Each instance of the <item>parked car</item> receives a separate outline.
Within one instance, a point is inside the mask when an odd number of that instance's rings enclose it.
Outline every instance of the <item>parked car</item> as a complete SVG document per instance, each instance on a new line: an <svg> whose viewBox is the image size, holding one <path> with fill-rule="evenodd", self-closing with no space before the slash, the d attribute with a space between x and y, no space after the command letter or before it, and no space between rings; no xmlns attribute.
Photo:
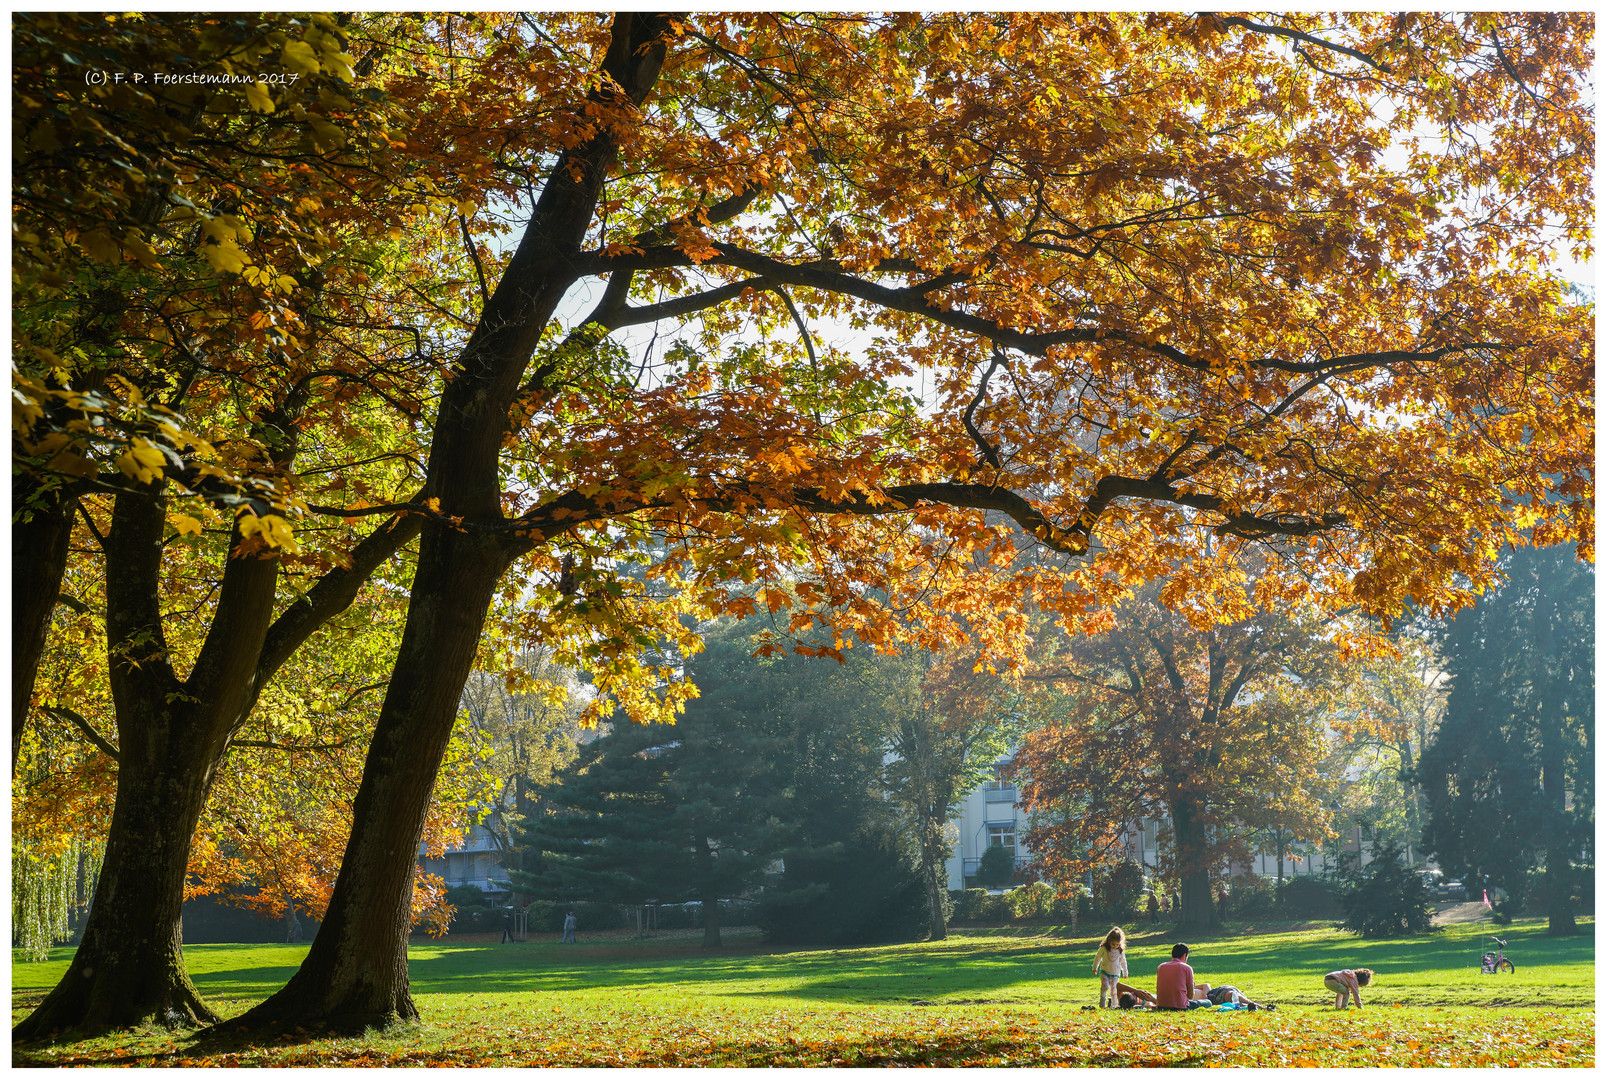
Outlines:
<svg viewBox="0 0 1607 1080"><path fill-rule="evenodd" d="M1465 887L1463 882L1454 880L1441 883L1436 890L1436 898L1442 900L1466 900L1467 896Z"/></svg>

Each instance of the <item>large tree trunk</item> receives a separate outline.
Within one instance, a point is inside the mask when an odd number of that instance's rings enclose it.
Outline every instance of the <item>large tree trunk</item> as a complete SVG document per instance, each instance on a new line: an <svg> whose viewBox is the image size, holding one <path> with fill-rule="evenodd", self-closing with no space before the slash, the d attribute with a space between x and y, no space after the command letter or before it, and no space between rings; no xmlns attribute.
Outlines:
<svg viewBox="0 0 1607 1080"><path fill-rule="evenodd" d="M72 530L73 499L59 488L45 489L26 475L14 477L12 539L13 667L11 748L15 775L38 668L46 644L52 614L59 597Z"/></svg>
<svg viewBox="0 0 1607 1080"><path fill-rule="evenodd" d="M412 920L411 903L419 844L434 785L495 587L507 565L508 555L497 534L432 528L422 540L405 631L354 804L352 831L325 918L300 969L283 989L220 1030L255 1029L274 1024L319 1024L341 1030L361 1030L419 1017L409 989L406 944Z"/></svg>
<svg viewBox="0 0 1607 1080"><path fill-rule="evenodd" d="M316 628L347 607L374 568L417 533L416 519L392 519L354 549L351 567L331 571L276 621L272 618L279 559L234 537L211 626L188 679L180 683L170 665L160 613L160 567L166 505L158 492L118 495L107 540L107 635L110 679L119 734L117 795L100 877L79 949L63 980L13 1035L21 1041L60 1031L91 1031L155 1020L175 1024L212 1023L218 1018L201 1002L185 971L182 954L180 911L191 840L230 739L275 671Z"/></svg>
<svg viewBox="0 0 1607 1080"><path fill-rule="evenodd" d="M403 638L354 806L353 827L325 920L303 965L283 989L220 1031L295 1023L357 1030L418 1017L409 989L406 950L417 849L435 780L495 588L505 568L539 537L515 538L502 514L498 465L509 414L543 329L576 276L569 266L592 219L604 178L617 156L616 132L609 127L569 153L549 174L524 233L441 395L424 495L440 499L440 511L468 523L460 528L435 526L422 539ZM639 107L655 82L667 51L669 16L624 12L615 18L603 67L610 84L591 95L599 104L615 101L619 89ZM543 386L550 370L529 381Z"/></svg>
<svg viewBox="0 0 1607 1080"><path fill-rule="evenodd" d="M13 1030L17 1042L37 1040L59 1032L89 1033L153 1020L173 1026L213 1022L218 1018L203 1002L184 969L181 940L181 906L191 841L213 775L191 721L172 713L146 719L143 739L123 741L115 805L98 883L81 942L64 977L39 1007Z"/></svg>
<svg viewBox="0 0 1607 1080"><path fill-rule="evenodd" d="M1198 809L1191 801L1172 802L1171 809L1180 879L1180 900L1177 929L1179 933L1208 933L1217 928L1219 923L1211 892L1208 848L1205 823Z"/></svg>

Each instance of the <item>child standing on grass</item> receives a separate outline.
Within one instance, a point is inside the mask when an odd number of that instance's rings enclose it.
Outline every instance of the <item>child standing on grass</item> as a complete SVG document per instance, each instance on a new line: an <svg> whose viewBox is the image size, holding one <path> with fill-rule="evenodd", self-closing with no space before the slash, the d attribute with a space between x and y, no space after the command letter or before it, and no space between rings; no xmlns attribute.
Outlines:
<svg viewBox="0 0 1607 1080"><path fill-rule="evenodd" d="M1101 979L1099 1004L1101 1008L1115 1008L1117 1003L1117 985L1120 978L1128 976L1129 972L1125 956L1125 934L1120 928L1112 928L1098 950L1094 964L1094 970Z"/></svg>

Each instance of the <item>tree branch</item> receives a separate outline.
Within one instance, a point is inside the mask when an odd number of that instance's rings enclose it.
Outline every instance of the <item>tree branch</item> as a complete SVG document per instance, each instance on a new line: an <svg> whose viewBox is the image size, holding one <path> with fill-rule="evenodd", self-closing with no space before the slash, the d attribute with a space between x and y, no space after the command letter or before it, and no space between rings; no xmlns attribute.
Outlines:
<svg viewBox="0 0 1607 1080"><path fill-rule="evenodd" d="M976 410L984 400L989 382L996 369L1006 363L1005 355L995 346L991 357L989 366L982 376L976 394L962 416L963 424L971 438L979 447L981 456L978 463L986 462L995 469L1001 469L1002 465L997 451L974 425L973 418Z"/></svg>
<svg viewBox="0 0 1607 1080"><path fill-rule="evenodd" d="M1201 16L1209 16L1222 25L1237 27L1256 33L1277 36L1318 47L1353 58L1384 74L1393 74L1390 67L1375 60L1367 54L1355 49L1319 38L1301 31L1266 24L1256 23L1238 16L1224 16L1202 11Z"/></svg>
<svg viewBox="0 0 1607 1080"><path fill-rule="evenodd" d="M68 720L95 746L115 762L120 762L120 751L96 731L86 719L74 710L61 706L44 706L43 711Z"/></svg>

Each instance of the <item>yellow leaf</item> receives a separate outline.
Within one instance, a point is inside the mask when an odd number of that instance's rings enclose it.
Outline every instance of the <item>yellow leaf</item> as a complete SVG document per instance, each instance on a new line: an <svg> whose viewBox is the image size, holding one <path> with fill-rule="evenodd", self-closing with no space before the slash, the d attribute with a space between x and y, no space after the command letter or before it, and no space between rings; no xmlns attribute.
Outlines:
<svg viewBox="0 0 1607 1080"><path fill-rule="evenodd" d="M220 273L240 273L249 263L247 257L231 241L219 244L202 246L202 253L214 269Z"/></svg>
<svg viewBox="0 0 1607 1080"><path fill-rule="evenodd" d="M78 243L94 261L106 263L114 263L120 261L121 253L119 245L106 232L95 231L79 235Z"/></svg>
<svg viewBox="0 0 1607 1080"><path fill-rule="evenodd" d="M158 447L145 438L137 438L134 442L130 451L141 464L159 472L166 463L165 457Z"/></svg>
<svg viewBox="0 0 1607 1080"><path fill-rule="evenodd" d="M143 266L155 268L161 265L156 252L143 238L136 233L131 232L123 238L124 246L136 259Z"/></svg>
<svg viewBox="0 0 1607 1080"><path fill-rule="evenodd" d="M119 470L125 475L141 483L148 483L153 481L158 474L141 462L134 451L130 450L117 456L115 462Z"/></svg>
<svg viewBox="0 0 1607 1080"><path fill-rule="evenodd" d="M172 523L180 535L199 535L202 530L202 522L186 515L173 515Z"/></svg>
<svg viewBox="0 0 1607 1080"><path fill-rule="evenodd" d="M291 70L304 75L316 75L320 70L320 64L314 48L304 41L288 41L284 46L282 54L282 62Z"/></svg>
<svg viewBox="0 0 1607 1080"><path fill-rule="evenodd" d="M266 114L275 112L275 105L265 85L260 82L253 82L246 85L244 91L248 103L253 110Z"/></svg>

